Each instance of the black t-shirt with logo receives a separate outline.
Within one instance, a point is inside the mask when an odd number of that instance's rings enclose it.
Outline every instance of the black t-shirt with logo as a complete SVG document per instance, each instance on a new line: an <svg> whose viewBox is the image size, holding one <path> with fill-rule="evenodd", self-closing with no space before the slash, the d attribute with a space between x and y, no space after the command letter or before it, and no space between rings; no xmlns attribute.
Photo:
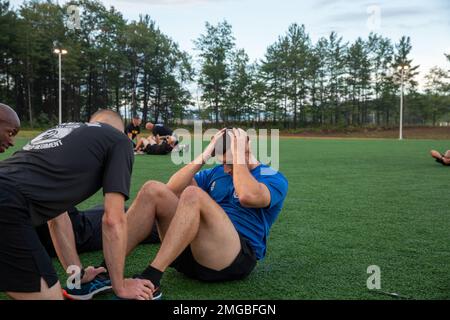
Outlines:
<svg viewBox="0 0 450 320"><path fill-rule="evenodd" d="M154 136L158 136L156 135L163 136L170 136L173 134L173 130L161 124L155 124L153 129L152 132Z"/></svg>
<svg viewBox="0 0 450 320"><path fill-rule="evenodd" d="M82 202L103 188L103 194L110 193L120 193L129 198L130 183L134 156L131 141L124 133L107 124L93 123L86 124L80 123L68 123L60 125L41 134L26 145L22 150L17 152L10 158L0 162L0 184L2 179L6 179L16 187L30 203L30 213L34 226L40 225Z"/></svg>
<svg viewBox="0 0 450 320"><path fill-rule="evenodd" d="M140 135L140 126L136 126L132 123L131 123L126 127L125 132L127 135L131 133L132 135L132 140L134 140L139 133Z"/></svg>

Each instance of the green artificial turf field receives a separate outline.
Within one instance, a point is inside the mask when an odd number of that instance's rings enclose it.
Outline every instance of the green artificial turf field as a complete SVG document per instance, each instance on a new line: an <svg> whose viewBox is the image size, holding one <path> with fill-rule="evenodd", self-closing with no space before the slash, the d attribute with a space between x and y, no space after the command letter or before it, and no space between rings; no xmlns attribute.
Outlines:
<svg viewBox="0 0 450 320"><path fill-rule="evenodd" d="M281 140L281 170L289 180L289 193L283 210L271 231L266 259L262 261L248 279L240 282L213 284L205 284L190 280L170 269L166 273L162 283L164 299L393 299L367 290L367 266L376 265L381 268L381 289L417 299L449 299L450 293L450 169L437 164L427 154L431 148L442 150L450 149L450 141L416 140L412 141L378 140L335 140L286 138ZM131 193L133 198L142 184L151 179L166 182L177 168L170 160L170 156L137 156L135 162ZM158 245L146 245L138 248L127 261L126 275L130 276L142 270L155 254ZM102 260L101 252L81 255L84 265L97 264ZM100 193L79 206L82 210L102 202L102 198ZM65 280L65 275L56 259L54 260L61 279ZM18 146L22 146L27 139L18 139ZM9 150L0 160L12 154ZM100 298L110 298L110 294Z"/></svg>

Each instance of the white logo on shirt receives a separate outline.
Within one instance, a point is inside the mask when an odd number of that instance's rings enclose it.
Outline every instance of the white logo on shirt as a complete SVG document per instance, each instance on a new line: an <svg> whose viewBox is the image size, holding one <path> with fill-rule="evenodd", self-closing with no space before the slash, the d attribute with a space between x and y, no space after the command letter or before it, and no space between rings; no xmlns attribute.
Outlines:
<svg viewBox="0 0 450 320"><path fill-rule="evenodd" d="M233 196L235 199L239 199L238 195L237 195L236 191L234 191Z"/></svg>
<svg viewBox="0 0 450 320"><path fill-rule="evenodd" d="M52 129L46 131L42 133L35 138L25 146L24 145L23 150L27 151L32 150L38 150L49 149L58 147L62 145L62 139L70 134L74 129L78 128L82 125L78 123L66 123L68 124L63 124Z"/></svg>
<svg viewBox="0 0 450 320"><path fill-rule="evenodd" d="M214 181L211 186L210 189L211 193L215 188L216 184L216 181Z"/></svg>

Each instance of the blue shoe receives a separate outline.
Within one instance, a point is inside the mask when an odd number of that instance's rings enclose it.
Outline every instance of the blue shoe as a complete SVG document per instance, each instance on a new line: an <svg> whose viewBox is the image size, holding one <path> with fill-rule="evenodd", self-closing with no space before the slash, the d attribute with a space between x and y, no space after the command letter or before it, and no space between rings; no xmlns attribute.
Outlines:
<svg viewBox="0 0 450 320"><path fill-rule="evenodd" d="M63 293L64 297L71 300L88 300L92 299L95 295L112 289L111 280L106 276L99 275L93 280L87 283L82 284L80 289L72 289L64 288Z"/></svg>

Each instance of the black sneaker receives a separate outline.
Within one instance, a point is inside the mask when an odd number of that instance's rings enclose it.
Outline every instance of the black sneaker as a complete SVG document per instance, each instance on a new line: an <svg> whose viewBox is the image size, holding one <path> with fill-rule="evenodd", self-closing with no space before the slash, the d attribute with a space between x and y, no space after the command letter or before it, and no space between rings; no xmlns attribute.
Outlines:
<svg viewBox="0 0 450 320"><path fill-rule="evenodd" d="M160 288L161 287L156 287L154 291L153 292L153 296L152 300L162 300L162 292ZM146 279L139 274L133 276L134 279Z"/></svg>
<svg viewBox="0 0 450 320"><path fill-rule="evenodd" d="M153 292L153 298L150 300L162 300L162 293L160 287L156 287L154 291ZM125 299L117 296L116 294L112 299L113 300L128 300L130 299ZM140 275L139 274L134 276L133 275L133 279L145 279Z"/></svg>
<svg viewBox="0 0 450 320"><path fill-rule="evenodd" d="M160 288L161 287L158 287L154 290L153 295L153 299L151 300L162 300L162 292Z"/></svg>
<svg viewBox="0 0 450 320"><path fill-rule="evenodd" d="M162 293L159 287L153 292L153 298L150 300L162 300ZM116 295L111 299L113 300L130 300L132 299L128 299L122 298Z"/></svg>

